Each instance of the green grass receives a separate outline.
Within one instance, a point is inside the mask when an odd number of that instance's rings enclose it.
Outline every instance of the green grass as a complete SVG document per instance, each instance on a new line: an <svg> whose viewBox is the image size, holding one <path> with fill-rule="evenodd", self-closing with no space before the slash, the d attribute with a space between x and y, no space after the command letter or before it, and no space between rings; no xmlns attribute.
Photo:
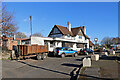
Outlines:
<svg viewBox="0 0 120 80"><path fill-rule="evenodd" d="M9 58L2 58L2 60L11 60L10 56Z"/></svg>

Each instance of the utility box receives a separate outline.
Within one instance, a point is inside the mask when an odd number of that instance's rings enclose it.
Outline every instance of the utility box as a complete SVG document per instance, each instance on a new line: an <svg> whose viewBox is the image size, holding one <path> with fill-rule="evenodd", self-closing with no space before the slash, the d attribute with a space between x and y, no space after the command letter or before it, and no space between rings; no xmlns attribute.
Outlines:
<svg viewBox="0 0 120 80"><path fill-rule="evenodd" d="M83 61L83 67L91 67L91 59L89 58L84 58Z"/></svg>
<svg viewBox="0 0 120 80"><path fill-rule="evenodd" d="M104 52L105 55L108 56L108 52Z"/></svg>
<svg viewBox="0 0 120 80"><path fill-rule="evenodd" d="M115 51L113 49L112 54L115 55Z"/></svg>
<svg viewBox="0 0 120 80"><path fill-rule="evenodd" d="M15 56L15 50L12 50L11 58L14 58Z"/></svg>
<svg viewBox="0 0 120 80"><path fill-rule="evenodd" d="M97 54L93 54L95 55L91 55L91 59L97 61L99 60L99 55Z"/></svg>
<svg viewBox="0 0 120 80"><path fill-rule="evenodd" d="M110 54L113 55L115 55L115 51L114 50L110 50Z"/></svg>

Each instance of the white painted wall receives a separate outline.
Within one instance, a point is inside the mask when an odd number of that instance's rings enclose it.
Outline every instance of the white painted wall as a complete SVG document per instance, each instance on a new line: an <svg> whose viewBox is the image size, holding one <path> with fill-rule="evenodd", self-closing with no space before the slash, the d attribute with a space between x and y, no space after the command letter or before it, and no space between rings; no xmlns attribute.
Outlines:
<svg viewBox="0 0 120 80"><path fill-rule="evenodd" d="M62 42L57 42L57 47L62 47Z"/></svg>
<svg viewBox="0 0 120 80"><path fill-rule="evenodd" d="M89 48L89 39L86 40L87 44L87 48Z"/></svg>
<svg viewBox="0 0 120 80"><path fill-rule="evenodd" d="M79 42L84 42L85 40L84 35L83 37L82 35L80 39L78 34L75 38L75 40L77 40Z"/></svg>
<svg viewBox="0 0 120 80"><path fill-rule="evenodd" d="M78 49L77 48L76 42L75 44L74 42L73 49L74 50Z"/></svg>
<svg viewBox="0 0 120 80"><path fill-rule="evenodd" d="M89 39L86 39L86 41L83 35L81 39L79 39L79 36L74 37L77 39L73 40L75 39L69 39L57 38L54 39L52 38L37 37L31 37L31 44L33 44L44 45L44 41L47 41L48 45L49 52L50 51L54 51L52 50L56 47L62 47L62 42L65 41L72 42L76 43L73 45L73 49L78 51L82 48L77 48L76 42L83 43L87 43L87 48L89 48ZM52 41L55 40L57 41L54 41L55 46L54 47L50 47L50 41ZM61 40L61 41L60 42L60 40ZM81 41L78 41L79 40Z"/></svg>

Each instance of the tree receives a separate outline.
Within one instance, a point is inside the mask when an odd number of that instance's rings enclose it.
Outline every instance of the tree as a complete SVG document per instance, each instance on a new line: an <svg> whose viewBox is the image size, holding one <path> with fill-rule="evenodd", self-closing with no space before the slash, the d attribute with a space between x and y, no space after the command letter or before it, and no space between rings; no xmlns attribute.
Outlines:
<svg viewBox="0 0 120 80"><path fill-rule="evenodd" d="M3 4L2 13L2 23L1 21L2 25L2 34L8 36L6 37L10 37L14 35L15 35L18 28L14 20L13 12L12 14L6 10L6 6L4 5Z"/></svg>
<svg viewBox="0 0 120 80"><path fill-rule="evenodd" d="M43 37L44 36L40 33L35 33L31 36Z"/></svg>
<svg viewBox="0 0 120 80"><path fill-rule="evenodd" d="M26 33L21 32L17 32L16 35L17 38L26 38L28 37L24 34Z"/></svg>
<svg viewBox="0 0 120 80"><path fill-rule="evenodd" d="M109 49L112 43L113 45L112 38L108 37L104 37L101 42L101 44L106 45Z"/></svg>
<svg viewBox="0 0 120 80"><path fill-rule="evenodd" d="M114 45L116 45L120 43L120 38L118 37L112 39Z"/></svg>

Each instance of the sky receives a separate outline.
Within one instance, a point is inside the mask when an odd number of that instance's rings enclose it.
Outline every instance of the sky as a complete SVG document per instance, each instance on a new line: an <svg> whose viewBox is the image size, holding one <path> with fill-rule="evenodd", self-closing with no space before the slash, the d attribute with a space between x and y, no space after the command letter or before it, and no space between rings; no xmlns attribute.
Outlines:
<svg viewBox="0 0 120 80"><path fill-rule="evenodd" d="M30 21L29 17L32 16L33 20L32 21L33 29L33 33L40 32L44 35L43 36L47 37L49 33L54 26L55 24L67 27L67 22L71 23L71 26L72 28L82 26L84 25L85 26L87 35L91 38L92 41L94 41L94 38L98 38L99 42L100 41L105 37L117 37L118 35L118 3L116 2L4 2L3 5L7 5L7 10L10 12L14 13L15 20L19 28L18 31L23 32L27 35L29 36L30 34Z"/></svg>

